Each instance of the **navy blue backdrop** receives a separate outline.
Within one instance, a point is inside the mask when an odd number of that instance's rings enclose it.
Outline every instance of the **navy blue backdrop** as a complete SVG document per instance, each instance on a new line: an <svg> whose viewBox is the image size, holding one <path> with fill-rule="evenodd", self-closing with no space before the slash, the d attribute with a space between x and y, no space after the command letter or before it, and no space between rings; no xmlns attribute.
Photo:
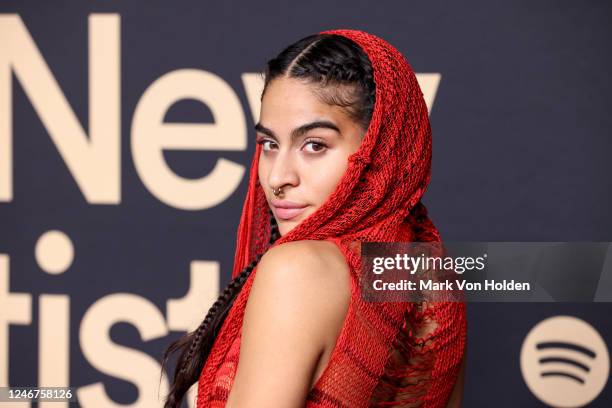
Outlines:
<svg viewBox="0 0 612 408"><path fill-rule="evenodd" d="M254 142L252 128L257 115L255 75L269 59L294 40L327 28L364 29L389 41L404 54L420 78L427 78L433 141L433 175L424 202L445 241L612 241L612 150L610 106L612 61L609 50L611 6L608 2L539 1L399 2L266 2L64 1L0 0L0 386L70 385L78 389L79 406L154 406L159 379L159 356L168 343L200 322L221 287L229 281L238 224ZM609 346L612 342L611 303L553 303L519 304L469 303L468 308L468 354L464 406L548 406L527 386L520 365L521 346L530 330L542 320L559 315L575 316L592 326ZM181 126L162 128L169 124L210 124L196 128L206 142L180 141ZM591 406L611 406L612 391L608 385L591 401Z"/></svg>

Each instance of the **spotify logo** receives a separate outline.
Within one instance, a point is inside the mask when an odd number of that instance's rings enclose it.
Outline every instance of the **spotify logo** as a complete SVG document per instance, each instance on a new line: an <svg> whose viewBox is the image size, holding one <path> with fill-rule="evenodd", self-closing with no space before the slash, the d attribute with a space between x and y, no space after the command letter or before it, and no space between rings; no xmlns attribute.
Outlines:
<svg viewBox="0 0 612 408"><path fill-rule="evenodd" d="M542 321L532 328L526 337L521 348L520 365L523 377L528 387L534 395L546 404L557 407L581 407L595 399L605 387L609 374L609 356L606 343L593 326L583 320L570 316L555 316Z"/></svg>

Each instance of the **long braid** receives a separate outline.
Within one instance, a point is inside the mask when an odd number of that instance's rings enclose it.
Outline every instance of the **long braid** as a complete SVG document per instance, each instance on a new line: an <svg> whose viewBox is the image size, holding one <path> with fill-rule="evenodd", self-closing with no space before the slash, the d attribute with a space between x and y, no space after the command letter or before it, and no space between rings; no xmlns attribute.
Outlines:
<svg viewBox="0 0 612 408"><path fill-rule="evenodd" d="M229 283L209 310L205 318L197 329L174 341L165 351L162 358L162 373L170 355L178 350L182 350L178 358L174 373L175 380L165 401L164 408L178 408L188 390L198 379L205 362L211 350L218 333L234 301L250 274L259 262L264 253L257 255L251 263L233 279ZM270 220L271 230L269 244L272 245L280 236L277 223L270 210Z"/></svg>

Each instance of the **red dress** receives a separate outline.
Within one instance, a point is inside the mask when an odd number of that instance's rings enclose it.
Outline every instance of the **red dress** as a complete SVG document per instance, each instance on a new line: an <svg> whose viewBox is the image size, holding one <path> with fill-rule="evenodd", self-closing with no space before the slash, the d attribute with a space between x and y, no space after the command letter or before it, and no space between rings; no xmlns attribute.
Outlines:
<svg viewBox="0 0 612 408"><path fill-rule="evenodd" d="M465 304L460 302L431 303L427 310L419 310L417 304L393 302L383 303L371 303L363 301L359 294L357 276L351 276L352 296L346 318L327 366L307 396L306 407L370 407L375 406L420 407L444 407L457 378L465 348L466 336ZM223 342L228 335L231 340L210 382L200 381L197 407L221 408L225 406L236 372L239 359L241 334L240 329L235 336L224 325L218 338ZM236 301L241 305L248 297L256 270L253 270ZM421 336L419 331L425 322L436 322L438 328L427 336ZM227 319L239 324L243 319L234 314Z"/></svg>
<svg viewBox="0 0 612 408"><path fill-rule="evenodd" d="M467 326L465 304L461 302L440 302L424 304L405 302L366 302L360 295L361 260L358 242L440 241L440 236L421 201L431 175L431 130L426 106L414 72L401 53L381 38L359 30L334 30L321 33L342 35L356 42L366 53L372 65L376 87L376 100L370 125L357 152L350 156L348 166L337 187L324 204L294 228L275 242L273 246L296 240L332 240L340 248L349 266L352 290L348 312L327 366L307 396L306 407L345 407L354 408L374 406L444 407L456 382L465 350ZM220 330L199 378L197 408L224 407L235 377L239 356L242 322L246 305L257 267L246 280ZM257 172L261 145L257 145L250 169L249 185L238 230L236 251L232 276L236 276L258 255L269 249L270 230L268 206Z"/></svg>

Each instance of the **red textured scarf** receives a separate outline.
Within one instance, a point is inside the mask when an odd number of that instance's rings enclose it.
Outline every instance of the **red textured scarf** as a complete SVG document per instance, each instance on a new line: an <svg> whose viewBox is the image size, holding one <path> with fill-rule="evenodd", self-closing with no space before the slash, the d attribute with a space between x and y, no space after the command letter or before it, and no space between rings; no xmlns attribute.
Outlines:
<svg viewBox="0 0 612 408"><path fill-rule="evenodd" d="M466 332L465 303L437 303L423 309L410 302L365 302L360 296L359 277L361 269L359 248L351 242L440 241L440 237L420 200L430 180L431 168L431 132L426 104L412 68L400 52L384 40L366 32L354 30L329 30L320 33L342 35L354 41L364 50L372 64L376 89L376 99L371 122L358 150L350 156L346 171L333 193L315 212L275 242L273 246L296 240L333 240L342 250L351 271L352 296L345 321L327 367L308 395L307 407L361 407L379 405L444 406L457 377L464 351ZM232 385L237 366L242 323L245 307L257 268L255 268L244 284L225 320L203 369L198 384L197 407L223 407ZM258 180L258 160L262 145L257 145L251 165L248 190L238 230L236 250L232 278L241 272L255 257L268 249L270 236L269 211L263 190ZM436 322L436 329L419 338L419 328L425 322Z"/></svg>

